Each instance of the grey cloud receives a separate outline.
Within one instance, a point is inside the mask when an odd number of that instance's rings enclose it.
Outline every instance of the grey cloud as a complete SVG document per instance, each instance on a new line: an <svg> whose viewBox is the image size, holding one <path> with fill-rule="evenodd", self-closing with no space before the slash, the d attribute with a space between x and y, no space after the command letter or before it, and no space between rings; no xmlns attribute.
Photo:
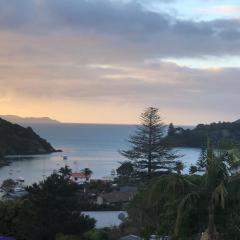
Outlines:
<svg viewBox="0 0 240 240"><path fill-rule="evenodd" d="M129 44L135 45L138 50L148 56L154 55L159 57L184 56L195 57L199 55L220 55L229 54L236 55L240 54L240 25L238 20L221 20L195 22L190 20L180 20L163 13L156 13L146 10L139 1L132 1L128 2L105 0L83 0L79 1L75 0L14 0L10 1L4 0L0 0L0 27L12 29L16 31L25 31L29 34L33 34L42 30L49 33L60 31L70 31L84 35L93 34L103 36L110 41L109 48L115 44L122 48Z"/></svg>
<svg viewBox="0 0 240 240"><path fill-rule="evenodd" d="M24 1L14 0L9 1L7 0L0 0L0 27L6 29L15 29L20 27L20 28L30 23L30 22L33 23L34 18L38 16L36 15L37 11L37 0L22 0Z"/></svg>
<svg viewBox="0 0 240 240"><path fill-rule="evenodd" d="M235 20L218 20L206 22L195 22L188 20L179 20L165 14L155 13L143 9L140 5L133 2L126 4L114 4L107 1L94 1L86 2L84 1L66 5L65 0L54 0L48 2L51 13L55 20L59 21L66 26L71 26L78 30L92 31L96 33L111 37L117 37L122 40L123 46L130 42L136 45L140 51L146 52L149 55L158 55L159 57L172 56L184 56L209 55L240 54L239 21Z"/></svg>
<svg viewBox="0 0 240 240"><path fill-rule="evenodd" d="M20 68L2 69L0 81L1 85L9 88L16 87L18 95L35 97L61 99L68 98L77 101L96 101L96 102L109 100L126 102L130 101L138 103L160 103L167 107L175 106L180 108L184 107L192 109L197 108L213 108L217 105L224 106L229 104L236 107L239 101L239 93L240 83L239 81L240 69L236 68L231 68L219 71L211 70L199 70L179 67L174 64L163 64L158 67L151 67L144 65L138 65L127 67L125 71L123 66L118 66L108 69L89 68L89 66L40 66L40 69L35 65L31 71L35 77L31 81L25 80L19 81L18 77L9 79L4 77L13 71L16 72L17 76L21 74ZM137 72L142 78L134 76ZM119 78L113 78L116 74ZM229 101L225 101L227 96ZM123 70L117 70L118 67Z"/></svg>

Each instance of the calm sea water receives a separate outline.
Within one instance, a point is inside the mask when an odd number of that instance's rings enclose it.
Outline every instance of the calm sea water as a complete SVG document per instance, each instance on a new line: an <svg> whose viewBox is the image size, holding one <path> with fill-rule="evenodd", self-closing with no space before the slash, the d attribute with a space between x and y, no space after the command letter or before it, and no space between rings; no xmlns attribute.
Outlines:
<svg viewBox="0 0 240 240"><path fill-rule="evenodd" d="M127 140L129 135L135 132L135 126L131 125L105 125L83 124L32 124L31 127L41 136L46 139L57 149L62 149L63 153L57 153L45 155L15 156L12 163L8 166L0 168L0 182L8 178L14 178L23 177L28 185L42 180L56 170L63 166L67 165L75 171L78 171L84 168L90 168L93 172L92 178L101 178L105 176L110 176L111 170L115 169L119 166L119 162L123 161L124 159L118 152L119 149L125 149L128 145ZM186 148L182 148L178 151L185 156L181 158L186 167L185 171L188 171L188 167L196 162L200 152L200 149ZM64 155L68 155L68 160L63 160Z"/></svg>
<svg viewBox="0 0 240 240"><path fill-rule="evenodd" d="M87 215L90 217L95 219L96 221L96 228L100 229L105 227L109 227L118 226L123 222L119 219L119 214L124 214L125 217L127 217L127 212L123 211L86 211L81 213L85 214L83 215Z"/></svg>

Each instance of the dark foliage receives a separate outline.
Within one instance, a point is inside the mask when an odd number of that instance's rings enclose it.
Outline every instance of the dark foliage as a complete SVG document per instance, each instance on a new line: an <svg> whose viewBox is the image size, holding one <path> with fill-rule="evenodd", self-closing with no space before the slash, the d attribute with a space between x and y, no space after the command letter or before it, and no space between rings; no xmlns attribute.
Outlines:
<svg viewBox="0 0 240 240"><path fill-rule="evenodd" d="M65 235L70 235L81 236L95 226L95 220L81 214L82 210L78 193L78 186L69 180L69 177L61 173L67 168L63 168L59 173L54 173L44 181L33 185L27 189L29 194L26 198L18 202L13 201L4 203L0 203L0 217L3 217L0 221L0 233L2 234L15 236L20 240L54 240L57 234L61 233Z"/></svg>
<svg viewBox="0 0 240 240"><path fill-rule="evenodd" d="M173 125L169 126L169 134L164 140L169 143L173 146L184 147L206 147L208 137L214 144L222 140L226 139L233 142L233 143L240 142L240 122L220 122L218 123L212 123L207 125L201 124L197 125L194 129L185 129L177 127L178 128L173 128Z"/></svg>
<svg viewBox="0 0 240 240"><path fill-rule="evenodd" d="M193 175L167 174L163 175L157 179L153 179L151 183L145 187L143 191L139 192L135 197L129 206L128 210L131 226L144 236L148 236L152 234L167 235L172 235L177 237L173 239L192 239L193 236L197 236L204 232L205 239L209 239L213 240L220 239L235 240L240 239L240 233L239 229L240 221L240 192L239 188L240 180L240 174L234 175L230 175L229 166L230 165L228 151L221 149L217 151L213 150L212 146L208 141L208 146L203 155L201 156L203 159L201 167L205 169L204 175L199 176L194 174L198 168L191 169Z"/></svg>
<svg viewBox="0 0 240 240"><path fill-rule="evenodd" d="M159 115L158 109L149 107L141 114L141 125L138 126L136 131L134 135L130 136L129 142L130 146L129 150L123 150L119 152L128 159L133 162L134 166L139 171L147 171L150 177L154 171L161 169L172 169L175 162L175 158L177 157L171 150L167 143L163 141L163 139L165 128L164 124L163 124Z"/></svg>
<svg viewBox="0 0 240 240"><path fill-rule="evenodd" d="M39 136L33 131L31 127L29 127L25 128L17 124L13 124L0 118L0 156L8 155L29 154L39 154L55 152L56 150L44 139Z"/></svg>

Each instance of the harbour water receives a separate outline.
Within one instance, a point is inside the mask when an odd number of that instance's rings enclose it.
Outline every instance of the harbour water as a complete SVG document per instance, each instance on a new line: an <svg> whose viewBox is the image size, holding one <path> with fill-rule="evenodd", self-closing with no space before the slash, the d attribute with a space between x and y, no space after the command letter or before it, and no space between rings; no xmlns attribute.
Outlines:
<svg viewBox="0 0 240 240"><path fill-rule="evenodd" d="M105 176L110 176L111 170L117 168L120 162L125 160L119 153L119 149L125 149L128 145L127 139L130 134L134 133L135 127L134 125L111 125L89 124L32 124L31 127L42 137L46 139L57 149L62 149L63 153L57 153L45 155L17 156L11 157L12 163L8 166L0 167L0 184L4 179L13 178L24 177L27 185L42 180L56 170L63 166L67 165L75 171L85 168L90 168L93 172L93 178L101 178ZM186 166L185 171L188 171L188 167L192 164L194 164L198 158L200 151L199 149L187 148L179 148L179 153L183 155L182 160ZM63 160L63 156L68 156L68 160Z"/></svg>
<svg viewBox="0 0 240 240"><path fill-rule="evenodd" d="M89 215L88 216L95 219L96 221L96 228L100 228L118 226L122 223L122 220L120 220L120 214L123 214L123 216L127 217L127 212L123 211L87 211L85 212L81 212L85 215Z"/></svg>

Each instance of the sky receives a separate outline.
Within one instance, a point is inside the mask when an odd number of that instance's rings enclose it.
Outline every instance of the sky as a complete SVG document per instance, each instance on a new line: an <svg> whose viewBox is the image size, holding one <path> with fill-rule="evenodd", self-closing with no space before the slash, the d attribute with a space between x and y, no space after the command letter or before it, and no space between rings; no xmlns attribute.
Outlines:
<svg viewBox="0 0 240 240"><path fill-rule="evenodd" d="M147 107L151 106L159 108L163 121L167 123L171 122L185 125L218 121L233 121L240 118L239 104L240 98L240 0L93 0L0 0L0 115L14 114L13 115L38 117L47 116L65 122L98 123L137 123L139 114Z"/></svg>

